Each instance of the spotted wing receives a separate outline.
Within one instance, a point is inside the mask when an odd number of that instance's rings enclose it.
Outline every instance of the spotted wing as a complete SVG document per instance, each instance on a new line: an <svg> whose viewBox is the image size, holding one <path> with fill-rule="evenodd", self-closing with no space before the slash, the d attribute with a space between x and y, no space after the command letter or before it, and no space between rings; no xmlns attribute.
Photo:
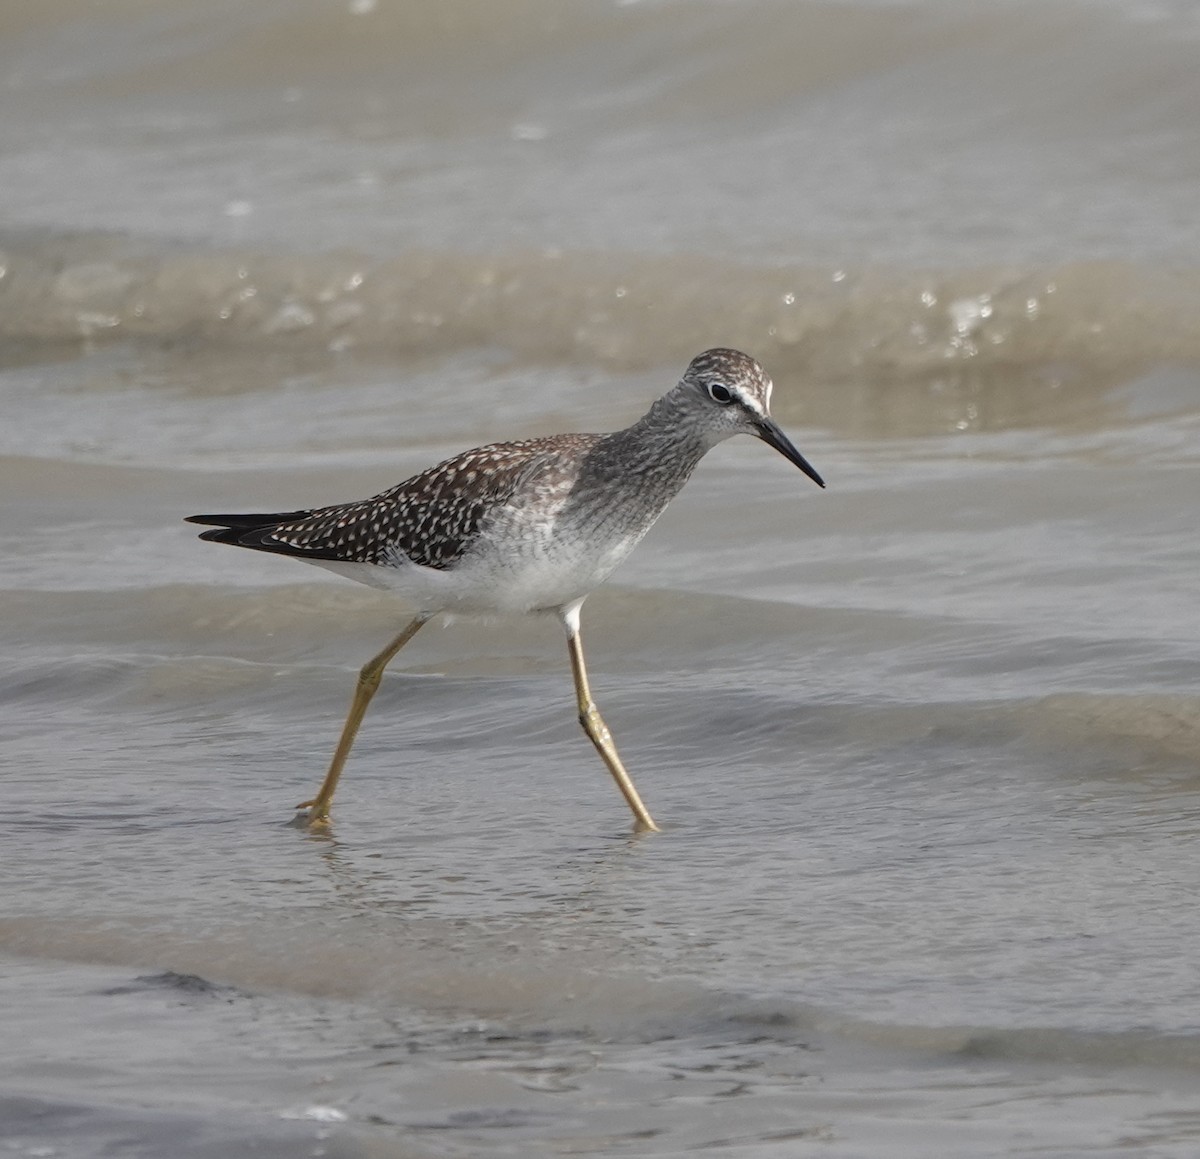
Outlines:
<svg viewBox="0 0 1200 1159"><path fill-rule="evenodd" d="M553 440L541 439L487 445L457 455L367 500L309 510L270 514L201 515L187 517L189 522L216 526L216 530L204 532L199 538L310 560L395 565L405 559L440 570L453 566L472 546L489 511L508 502L527 480L568 451L584 448L590 436L559 436Z"/></svg>

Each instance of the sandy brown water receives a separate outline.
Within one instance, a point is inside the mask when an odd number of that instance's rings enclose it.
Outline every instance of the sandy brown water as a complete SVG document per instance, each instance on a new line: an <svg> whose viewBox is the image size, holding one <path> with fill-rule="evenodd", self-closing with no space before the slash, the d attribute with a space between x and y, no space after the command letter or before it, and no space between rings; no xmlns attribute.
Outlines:
<svg viewBox="0 0 1200 1159"><path fill-rule="evenodd" d="M1194 1156L1200 1139L1200 932L1196 843L1200 820L1200 354L1197 318L1195 15L1187 4L538 4L130 3L114 8L68 3L0 13L0 186L0 724L7 820L0 912L0 1140L18 1155L235 1156L717 1155L734 1157ZM626 425L675 380L691 352L720 342L747 347L776 378L775 415L830 483L823 494L765 446L742 439L716 450L635 555L583 612L596 695L663 833L640 838L575 721L560 627L536 620L428 628L395 663L363 729L328 834L286 825L323 773L357 669L406 611L388 597L282 560L201 544L180 518L197 510L283 509L366 496L456 450L491 439Z"/></svg>

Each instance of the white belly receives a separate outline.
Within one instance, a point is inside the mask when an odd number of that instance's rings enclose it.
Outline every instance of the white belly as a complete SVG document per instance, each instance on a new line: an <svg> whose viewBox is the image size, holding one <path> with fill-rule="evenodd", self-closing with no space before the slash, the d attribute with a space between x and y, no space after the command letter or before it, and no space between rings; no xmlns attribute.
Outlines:
<svg viewBox="0 0 1200 1159"><path fill-rule="evenodd" d="M503 552L486 543L449 569L441 570L418 565L409 560L397 560L395 565L383 565L321 561L317 565L357 582L397 593L423 611L483 615L530 612L560 608L587 595L610 575L640 540L641 535L616 538L599 546L594 542L574 544L570 541L530 542L517 552L507 540Z"/></svg>

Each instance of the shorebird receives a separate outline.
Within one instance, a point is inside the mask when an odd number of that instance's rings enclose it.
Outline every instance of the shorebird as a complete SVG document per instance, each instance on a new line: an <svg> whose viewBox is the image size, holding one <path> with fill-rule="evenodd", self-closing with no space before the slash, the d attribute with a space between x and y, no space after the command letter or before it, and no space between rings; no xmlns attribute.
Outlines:
<svg viewBox="0 0 1200 1159"><path fill-rule="evenodd" d="M402 631L361 669L346 721L326 776L315 797L298 805L311 825L325 824L346 758L387 665L428 621L439 614L555 613L565 626L579 719L633 813L637 829L658 830L627 771L591 694L581 643L580 612L585 599L637 545L710 448L737 434L751 434L771 445L823 489L824 481L769 415L772 382L755 359L734 349L716 348L694 357L679 382L630 427L609 434L567 434L485 445L454 456L369 499L311 509L269 514L194 515L187 521L215 527L199 538L288 556L405 597L417 610Z"/></svg>

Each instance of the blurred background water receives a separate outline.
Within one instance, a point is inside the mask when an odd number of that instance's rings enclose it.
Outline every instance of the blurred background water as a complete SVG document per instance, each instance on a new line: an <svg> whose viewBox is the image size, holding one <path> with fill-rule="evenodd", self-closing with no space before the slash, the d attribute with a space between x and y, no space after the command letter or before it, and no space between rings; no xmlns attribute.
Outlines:
<svg viewBox="0 0 1200 1159"><path fill-rule="evenodd" d="M1187 0L643 0L176 0L52 0L0 7L0 714L8 824L0 917L0 1136L15 1155L565 1155L1194 1156L1200 1143L1200 921L1196 910L1200 816L1200 225L1200 12ZM284 824L322 776L357 670L406 612L390 598L282 560L199 545L181 516L200 510L288 509L367 496L454 451L491 439L625 426L706 346L744 347L774 376L776 416L830 483L820 494L777 456L745 439L719 448L584 619L597 696L664 834L631 838L625 808L574 721L566 654L555 624L532 621L427 629L396 663L364 726L327 836Z"/></svg>

